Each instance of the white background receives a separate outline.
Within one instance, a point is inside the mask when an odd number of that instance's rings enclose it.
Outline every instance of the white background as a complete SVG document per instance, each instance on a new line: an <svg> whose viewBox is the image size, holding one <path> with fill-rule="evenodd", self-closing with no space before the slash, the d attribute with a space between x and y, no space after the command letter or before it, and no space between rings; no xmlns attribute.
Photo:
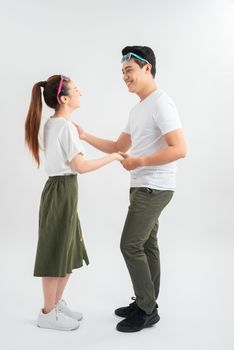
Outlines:
<svg viewBox="0 0 234 350"><path fill-rule="evenodd" d="M138 1L20 0L1 0L0 24L1 42L1 102L0 106L1 126L0 236L0 273L1 277L0 296L0 349L37 349L53 347L57 349L141 349L149 346L162 350L204 350L233 349L234 304L233 209L233 189L234 169L233 165L234 57L234 0L152 0ZM177 193L162 215L159 235L162 265L162 283L159 301L161 320L156 326L136 334L120 334L114 328L119 319L113 315L114 308L128 304L133 293L129 276L119 249L119 241L128 205L129 174L116 162L94 173L81 175L79 179L79 213L91 264L74 272L65 294L66 300L85 314L79 331L67 333L38 329L35 323L42 301L40 279L32 277L37 239L37 224L40 195L47 177L42 166L38 171L24 144L24 124L33 84L54 74L65 74L75 80L82 92L81 109L75 112L72 118L93 134L112 139L116 139L126 124L129 110L138 100L136 96L129 94L121 76L121 49L127 45L148 45L154 49L157 59L156 83L174 99L179 110L188 146L188 156L178 162ZM103 155L86 145L88 159ZM50 116L51 110L43 108L43 122Z"/></svg>

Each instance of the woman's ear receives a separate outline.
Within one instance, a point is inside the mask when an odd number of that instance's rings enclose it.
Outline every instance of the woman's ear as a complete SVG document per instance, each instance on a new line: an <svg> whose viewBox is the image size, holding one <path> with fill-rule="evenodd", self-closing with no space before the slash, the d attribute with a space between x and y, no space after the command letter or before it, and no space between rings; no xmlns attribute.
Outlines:
<svg viewBox="0 0 234 350"><path fill-rule="evenodd" d="M62 95L60 98L61 103L66 104L68 101L68 96L66 96Z"/></svg>

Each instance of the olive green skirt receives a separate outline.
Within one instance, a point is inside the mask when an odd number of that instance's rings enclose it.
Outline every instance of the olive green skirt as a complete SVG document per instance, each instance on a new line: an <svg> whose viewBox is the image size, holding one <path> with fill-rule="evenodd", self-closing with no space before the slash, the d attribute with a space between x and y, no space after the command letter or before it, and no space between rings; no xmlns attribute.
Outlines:
<svg viewBox="0 0 234 350"><path fill-rule="evenodd" d="M41 198L39 213L39 234L36 257L34 269L34 276L43 277L64 277L75 269L83 266L83 259L88 266L89 261L83 240L80 223L77 211L78 195L77 175L68 175L64 176L59 176L49 177L44 187Z"/></svg>

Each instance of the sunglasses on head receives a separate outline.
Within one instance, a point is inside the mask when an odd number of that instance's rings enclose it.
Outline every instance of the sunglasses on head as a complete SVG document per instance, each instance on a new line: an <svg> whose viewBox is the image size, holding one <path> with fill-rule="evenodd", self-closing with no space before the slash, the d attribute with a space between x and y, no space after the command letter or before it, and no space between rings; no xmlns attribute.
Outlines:
<svg viewBox="0 0 234 350"><path fill-rule="evenodd" d="M57 93L57 100L60 105L61 103L60 98L59 96L61 92L63 85L63 81L70 81L70 78L67 77L63 75L61 75L60 80L60 81Z"/></svg>
<svg viewBox="0 0 234 350"><path fill-rule="evenodd" d="M132 57L132 56L142 61L148 63L146 64L150 64L149 61L148 61L140 56L134 53L130 52L128 53L122 57L121 62L122 63L125 61L129 61Z"/></svg>

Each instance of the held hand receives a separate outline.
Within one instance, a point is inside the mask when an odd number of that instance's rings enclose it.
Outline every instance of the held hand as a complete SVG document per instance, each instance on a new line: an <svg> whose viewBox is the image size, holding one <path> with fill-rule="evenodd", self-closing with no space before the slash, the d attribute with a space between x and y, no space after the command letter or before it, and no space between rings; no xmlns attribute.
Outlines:
<svg viewBox="0 0 234 350"><path fill-rule="evenodd" d="M113 153L113 154L115 158L115 160L117 160L121 162L124 158L123 157L120 153Z"/></svg>
<svg viewBox="0 0 234 350"><path fill-rule="evenodd" d="M127 153L119 152L120 155L125 159L127 159L129 156Z"/></svg>
<svg viewBox="0 0 234 350"><path fill-rule="evenodd" d="M121 162L124 168L129 171L129 170L133 170L141 166L143 166L142 161L143 160L139 157L137 157L131 156L125 153L121 153L121 157L122 155L124 159Z"/></svg>
<svg viewBox="0 0 234 350"><path fill-rule="evenodd" d="M79 125L72 121L72 122L75 126L76 127L79 134L79 136L81 140L85 139L85 132Z"/></svg>

